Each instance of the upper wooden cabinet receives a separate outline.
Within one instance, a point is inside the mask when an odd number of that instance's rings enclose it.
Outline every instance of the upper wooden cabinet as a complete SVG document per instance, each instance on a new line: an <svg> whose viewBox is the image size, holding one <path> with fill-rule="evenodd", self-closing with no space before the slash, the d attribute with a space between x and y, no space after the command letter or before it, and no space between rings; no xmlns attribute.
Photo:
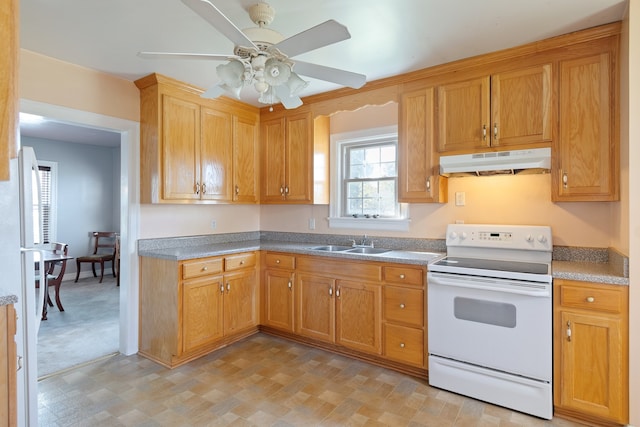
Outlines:
<svg viewBox="0 0 640 427"><path fill-rule="evenodd" d="M440 176L438 159L435 147L435 90L432 86L414 90L410 90L401 94L399 110L398 167L398 193L400 202L438 202L442 203L447 201L447 178Z"/></svg>
<svg viewBox="0 0 640 427"><path fill-rule="evenodd" d="M438 85L438 148L440 152L461 151L470 151L492 147L506 147L537 143L549 143L552 139L552 68L551 64L543 64L496 73L466 80Z"/></svg>
<svg viewBox="0 0 640 427"><path fill-rule="evenodd" d="M0 180L10 180L9 160L17 156L17 149L18 107L18 51L19 47L18 36L18 0L6 0L0 8L0 46L3 53L3 58L0 62Z"/></svg>
<svg viewBox="0 0 640 427"><path fill-rule="evenodd" d="M618 96L617 81L617 64L616 46L612 46L611 52L596 53L574 59L563 60L559 62L560 75L559 88L559 138L554 142L555 162L552 179L553 184L552 199L556 201L611 201L619 199L619 151L617 111Z"/></svg>
<svg viewBox="0 0 640 427"><path fill-rule="evenodd" d="M207 100L200 97L201 90L156 74L135 81L141 93L141 203L257 203L259 191L257 182L258 156L258 131L259 115L257 109L237 102L226 100Z"/></svg>
<svg viewBox="0 0 640 427"><path fill-rule="evenodd" d="M313 119L310 110L301 109L262 117L261 124L261 157L262 161L261 192L261 202L267 204L291 203L296 204L303 204L320 203L328 201L328 192L325 187L325 194L314 193L314 158L318 155L328 157L329 120L325 117ZM328 158L324 166L328 169ZM328 176L323 184L326 188Z"/></svg>

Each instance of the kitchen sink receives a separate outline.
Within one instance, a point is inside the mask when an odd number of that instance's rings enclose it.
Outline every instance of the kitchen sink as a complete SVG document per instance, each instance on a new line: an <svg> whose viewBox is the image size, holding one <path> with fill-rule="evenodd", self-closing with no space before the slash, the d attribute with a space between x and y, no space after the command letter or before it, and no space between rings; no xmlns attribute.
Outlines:
<svg viewBox="0 0 640 427"><path fill-rule="evenodd" d="M347 253L364 254L380 254L385 253L391 251L388 249L369 247L355 247L357 248L353 248L346 251Z"/></svg>
<svg viewBox="0 0 640 427"><path fill-rule="evenodd" d="M330 245L323 245L325 246L312 247L311 250L325 251L330 252L334 252L345 251L352 248L351 246Z"/></svg>

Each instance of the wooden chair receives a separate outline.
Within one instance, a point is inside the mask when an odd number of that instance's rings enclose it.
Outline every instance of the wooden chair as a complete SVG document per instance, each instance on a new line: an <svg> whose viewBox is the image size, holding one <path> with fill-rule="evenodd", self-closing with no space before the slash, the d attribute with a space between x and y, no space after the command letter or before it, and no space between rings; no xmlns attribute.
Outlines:
<svg viewBox="0 0 640 427"><path fill-rule="evenodd" d="M53 304L49 294L49 289L54 288L55 292L55 300L59 311L64 311L60 298L60 286L65 273L67 260L60 261L48 263L46 270L47 282L47 288L46 303L53 308ZM52 243L50 249L53 253L67 255L68 253L68 244L62 243ZM36 287L39 287L40 277L41 276L37 271L36 276ZM46 319L46 310L43 308L43 319ZM59 271L56 273L56 268Z"/></svg>
<svg viewBox="0 0 640 427"><path fill-rule="evenodd" d="M100 263L101 269L100 283L102 283L104 274L104 265L107 261L112 263L113 276L116 277L116 268L115 261L117 233L113 232L93 232L92 234L94 242L94 249L93 253L85 256L76 257L77 274L74 282L78 282L82 263L89 263L91 264L94 277L97 277L95 265Z"/></svg>

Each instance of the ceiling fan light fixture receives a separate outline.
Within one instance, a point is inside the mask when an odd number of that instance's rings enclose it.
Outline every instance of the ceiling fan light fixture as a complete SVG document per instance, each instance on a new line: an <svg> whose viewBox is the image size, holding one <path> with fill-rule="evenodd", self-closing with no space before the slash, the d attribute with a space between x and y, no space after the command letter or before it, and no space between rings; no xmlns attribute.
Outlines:
<svg viewBox="0 0 640 427"><path fill-rule="evenodd" d="M289 80L291 73L291 67L286 63L279 60L275 58L271 58L266 61L265 65L264 74L265 81L271 86L278 86L285 83Z"/></svg>
<svg viewBox="0 0 640 427"><path fill-rule="evenodd" d="M239 60L233 59L227 63L218 65L216 69L218 76L228 87L236 88L237 87L242 87L245 77L245 66L243 62Z"/></svg>
<svg viewBox="0 0 640 427"><path fill-rule="evenodd" d="M301 78L299 75L292 71L289 78L285 84L288 87L290 95L293 96L297 95L300 91L307 87L309 83Z"/></svg>

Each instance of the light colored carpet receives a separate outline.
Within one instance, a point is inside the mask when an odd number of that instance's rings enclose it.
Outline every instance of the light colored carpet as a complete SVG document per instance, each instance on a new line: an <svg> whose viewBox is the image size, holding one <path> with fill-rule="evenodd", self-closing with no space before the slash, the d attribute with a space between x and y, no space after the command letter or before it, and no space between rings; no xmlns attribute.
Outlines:
<svg viewBox="0 0 640 427"><path fill-rule="evenodd" d="M113 277L106 274L102 284L98 283L99 278L83 278L76 283L67 280L61 284L60 296L65 312L60 312L55 304L55 292L51 290L51 296L54 306L48 308L48 320L42 321L38 335L38 377L42 378L57 372L91 361L118 351L119 335L119 290Z"/></svg>

